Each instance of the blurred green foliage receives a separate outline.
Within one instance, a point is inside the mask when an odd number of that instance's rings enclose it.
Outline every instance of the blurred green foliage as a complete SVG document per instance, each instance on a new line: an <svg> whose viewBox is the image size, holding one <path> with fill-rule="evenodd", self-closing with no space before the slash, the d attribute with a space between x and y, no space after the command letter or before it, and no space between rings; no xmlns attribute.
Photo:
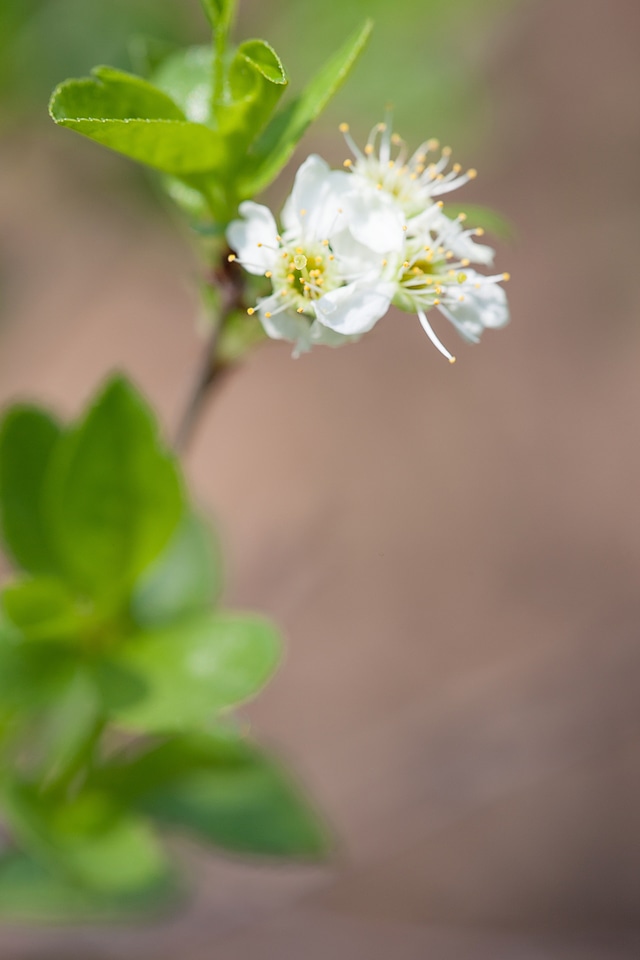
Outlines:
<svg viewBox="0 0 640 960"><path fill-rule="evenodd" d="M366 0L325 0L321 7L311 0L242 0L238 32L246 36L264 36L276 47L293 78L303 78L327 59L367 16L377 24L367 56L361 60L353 83L341 93L335 105L327 112L325 124L347 118L356 131L365 131L381 117L385 104L392 101L397 124L406 136L437 136L467 145L480 136L486 118L480 74L480 53L499 17L520 0ZM0 7L0 93L10 114L19 108L42 114L49 90L67 76L87 73L97 62L141 72L141 61L150 48L143 41L154 38L157 50L208 40L206 28L195 0L2 0Z"/></svg>
<svg viewBox="0 0 640 960"><path fill-rule="evenodd" d="M262 855L317 857L326 852L326 834L310 808L280 768L239 733L227 712L258 692L277 667L281 646L278 631L262 617L220 610L220 556L209 530L189 502L177 460L162 443L154 414L126 379L116 376L107 383L78 422L65 426L40 407L16 406L8 410L0 426L0 517L4 546L20 572L2 589L0 609L0 916L43 919L99 917L148 909L181 892L183 884L161 841L161 829L181 830L218 848Z"/></svg>

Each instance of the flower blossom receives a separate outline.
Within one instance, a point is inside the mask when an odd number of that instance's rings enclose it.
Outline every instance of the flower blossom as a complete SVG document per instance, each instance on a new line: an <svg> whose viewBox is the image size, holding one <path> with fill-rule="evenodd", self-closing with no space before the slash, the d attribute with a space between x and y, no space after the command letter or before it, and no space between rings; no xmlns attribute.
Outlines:
<svg viewBox="0 0 640 960"><path fill-rule="evenodd" d="M293 342L295 356L318 344L337 346L360 338L385 315L391 306L416 315L430 340L451 363L456 360L437 336L426 314L435 307L467 342L477 342L484 329L503 326L509 318L506 294L500 284L509 274L482 274L471 265L491 266L495 254L491 247L475 241L484 231L465 227L465 216L448 217L440 197L473 179L476 172L451 163L449 148L440 149L436 140L425 141L410 157L403 141L385 124L376 124L363 151L353 142L346 124L340 125L355 158L345 161L344 170L331 170L319 156L311 155L298 170L292 191L283 208L281 235L268 208L248 200L240 205L241 218L231 223L226 234L235 259L251 273L265 275L273 290L254 307L268 336Z"/></svg>

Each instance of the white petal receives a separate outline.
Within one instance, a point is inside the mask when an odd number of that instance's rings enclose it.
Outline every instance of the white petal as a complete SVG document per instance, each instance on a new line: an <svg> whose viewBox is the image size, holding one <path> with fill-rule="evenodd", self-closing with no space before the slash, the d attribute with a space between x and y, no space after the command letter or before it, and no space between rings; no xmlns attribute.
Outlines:
<svg viewBox="0 0 640 960"><path fill-rule="evenodd" d="M237 255L248 272L259 275L270 269L277 254L276 247L277 225L268 207L246 200L240 206L239 210L243 218L230 222L226 235L230 247Z"/></svg>
<svg viewBox="0 0 640 960"><path fill-rule="evenodd" d="M341 271L348 275L360 273L380 273L384 268L382 255L355 239L350 230L343 230L331 238L331 249L338 259Z"/></svg>
<svg viewBox="0 0 640 960"><path fill-rule="evenodd" d="M346 335L359 335L369 331L388 310L394 290L393 284L377 282L374 278L355 281L326 294L314 303L317 318L319 322L339 333Z"/></svg>
<svg viewBox="0 0 640 960"><path fill-rule="evenodd" d="M346 224L356 240L381 254L402 250L405 238L404 225L404 216L401 209L390 195L354 177L350 177L352 181L358 185L342 199L346 215Z"/></svg>
<svg viewBox="0 0 640 960"><path fill-rule="evenodd" d="M348 336L338 333L315 320L311 326L310 331L310 335L312 343L331 347L338 347L352 342L356 342L360 339L359 335Z"/></svg>
<svg viewBox="0 0 640 960"><path fill-rule="evenodd" d="M293 238L302 238L311 242L329 238L336 225L342 218L340 212L342 195L349 185L349 175L341 171L332 171L324 160L316 155L311 155L303 162L296 175L292 192L285 204L282 215L283 223L288 234Z"/></svg>
<svg viewBox="0 0 640 960"><path fill-rule="evenodd" d="M426 228L439 235L439 240L441 244L452 251L458 259L467 259L472 262L490 266L494 260L495 252L490 246L476 243L458 220L453 220L441 212L434 214L433 209L440 211L436 204L423 214L411 221L410 230L414 233Z"/></svg>
<svg viewBox="0 0 640 960"><path fill-rule="evenodd" d="M448 304L446 309L455 325L465 335L472 339L477 339L482 330L486 328L498 328L504 326L509 320L509 313L507 299L504 289L494 282L482 282L484 278L473 271L469 271L468 275L469 281L474 281L480 284L479 288L465 284L463 289L465 300L452 305Z"/></svg>

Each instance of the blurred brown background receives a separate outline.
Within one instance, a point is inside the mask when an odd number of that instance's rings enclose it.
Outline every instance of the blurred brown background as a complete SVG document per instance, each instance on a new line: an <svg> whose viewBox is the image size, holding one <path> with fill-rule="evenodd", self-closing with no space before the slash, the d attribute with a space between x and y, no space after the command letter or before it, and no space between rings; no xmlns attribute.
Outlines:
<svg viewBox="0 0 640 960"><path fill-rule="evenodd" d="M200 892L187 912L149 926L116 930L0 931L2 960L147 960L274 960L284 958L358 960L631 960L640 956L640 290L637 278L640 247L640 7L637 0L529 0L487 5L483 22L462 10L439 58L455 67L443 86L443 118L422 114L419 71L403 78L385 60L385 30L369 56L371 76L387 71L400 120L414 137L460 133L457 155L482 174L464 198L497 206L515 226L516 240L499 251L498 268L511 271L512 326L474 348L460 347L452 368L431 347L415 319L391 314L360 345L291 360L286 346L267 345L229 379L205 412L187 464L197 496L216 514L227 550L229 601L270 612L287 630L289 656L275 681L247 712L258 734L288 758L333 824L341 843L334 861L323 869L249 867L192 851ZM15 120L0 141L1 400L34 395L70 415L114 365L128 369L162 411L169 433L175 428L202 345L194 329L193 260L185 239L129 176L128 165L44 124ZM378 119L365 66L336 110L361 110L353 124L365 129ZM332 124L306 143L338 162L344 150ZM268 34L273 3L244 12L245 32ZM397 29L418 55L421 40L407 15ZM455 88L456 62L478 100ZM276 36L291 12L271 17ZM446 114L456 97L465 109Z"/></svg>

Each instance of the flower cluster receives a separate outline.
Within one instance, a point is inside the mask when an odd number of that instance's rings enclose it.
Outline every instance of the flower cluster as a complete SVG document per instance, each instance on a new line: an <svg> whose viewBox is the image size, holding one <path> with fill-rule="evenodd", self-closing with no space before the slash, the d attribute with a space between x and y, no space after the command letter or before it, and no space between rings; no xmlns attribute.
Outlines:
<svg viewBox="0 0 640 960"><path fill-rule="evenodd" d="M484 328L503 326L509 318L506 296L500 282L509 279L507 274L485 275L470 265L491 266L495 251L472 238L482 236L482 229L466 229L464 214L449 218L440 197L474 179L476 172L451 163L451 150L434 140L425 141L410 157L404 141L383 122L373 128L363 151L353 142L346 124L340 126L354 157L345 161L343 170L332 170L319 156L311 155L298 170L294 186L282 212L282 232L268 208L248 200L240 205L241 218L231 223L226 234L235 259L248 271L269 278L273 291L248 312L257 313L268 336L293 342L296 356L317 344L336 346L360 338L386 314L392 304L403 311L416 314L431 341L450 362L456 360L437 337L426 314L436 307L467 342L477 342Z"/></svg>

